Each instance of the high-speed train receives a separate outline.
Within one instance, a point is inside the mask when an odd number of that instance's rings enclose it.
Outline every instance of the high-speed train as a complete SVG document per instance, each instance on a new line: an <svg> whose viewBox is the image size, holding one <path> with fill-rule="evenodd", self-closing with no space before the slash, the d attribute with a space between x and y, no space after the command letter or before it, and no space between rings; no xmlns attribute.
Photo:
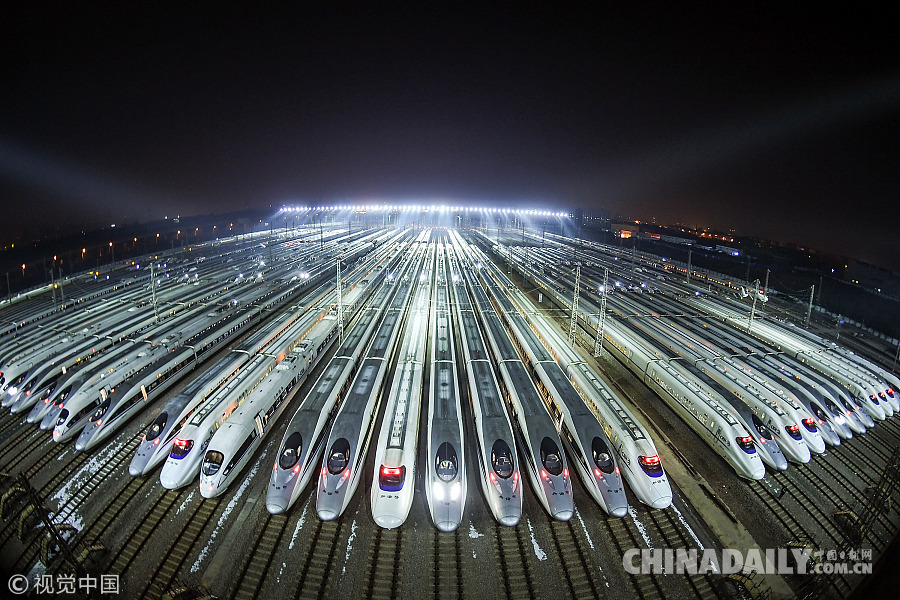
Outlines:
<svg viewBox="0 0 900 600"><path fill-rule="evenodd" d="M451 319L448 274L444 245L439 245L433 308L430 315L430 345L431 351L429 385L428 425L426 435L425 491L431 518L437 529L446 532L455 531L461 522L467 495L466 463L464 454L462 409L457 382L456 362L453 326Z"/></svg>
<svg viewBox="0 0 900 600"><path fill-rule="evenodd" d="M256 321L267 311L276 306L280 306L297 292L301 285L284 288L281 284L261 287L263 293L256 298L256 304L235 310L226 310L201 322L202 328L192 327L191 331L195 333L164 356L157 359L146 368L139 370L107 395L92 414L75 443L76 450L86 450L95 446L125 424L130 416L140 411L204 360L213 352L238 332Z"/></svg>
<svg viewBox="0 0 900 600"><path fill-rule="evenodd" d="M453 285L456 313L464 359L473 416L479 478L485 499L495 519L502 525L514 526L519 522L522 512L522 492L518 454L511 422L504 406L501 393L475 313L455 256L451 255L451 278Z"/></svg>
<svg viewBox="0 0 900 600"><path fill-rule="evenodd" d="M398 287L363 358L344 401L334 419L325 447L325 452L316 486L316 507L319 518L323 520L335 520L344 512L361 479L363 465L380 404L385 375L399 335L400 324L404 315L414 282L418 279L424 246L429 231L425 229L413 245L413 259L405 263L400 274L396 278L392 272L387 275L385 284Z"/></svg>
<svg viewBox="0 0 900 600"><path fill-rule="evenodd" d="M687 337L661 320L632 319L629 323L631 330L662 351L677 371L695 371L703 376L695 379L694 383L704 389L716 387L717 405L721 408L723 399L732 396L749 406L768 429L777 435L779 449L788 460L801 463L809 462L811 449L821 454L825 449L825 444L814 423L803 423L806 432L798 425L804 418L812 420L812 416L807 413L798 415L800 406L792 406L787 402L779 402L770 397L765 390L749 379L743 371L730 365L727 359L711 351L695 339ZM685 361L691 364L677 364Z"/></svg>
<svg viewBox="0 0 900 600"><path fill-rule="evenodd" d="M143 475L169 456L175 440L180 439L182 451L187 443L178 437L192 416L206 405L207 400L212 400L217 391L230 380L258 354L267 351L270 346L301 318L302 312L291 311L280 316L262 330L253 335L227 356L213 366L202 376L193 382L167 404L148 429L129 467L131 475ZM324 284L299 301L301 305L314 304L320 301L318 297L331 284ZM348 293L348 314L353 315L353 302L349 297L358 295L362 290L358 288ZM174 482L174 477L169 480Z"/></svg>
<svg viewBox="0 0 900 600"><path fill-rule="evenodd" d="M359 284L357 290L365 286L369 291L376 290L370 305L362 309L357 321L349 330L330 361L288 424L280 448L270 479L266 500L266 508L272 515L286 512L296 501L314 475L318 474L329 426L348 391L351 379L357 371L360 356L373 333L383 311L397 287L392 285L383 285L387 270L393 267L395 257L391 257L388 268L380 267ZM357 301L362 305L365 299L361 298Z"/></svg>
<svg viewBox="0 0 900 600"><path fill-rule="evenodd" d="M420 274L402 332L392 384L383 402L385 406L384 418L376 441L373 480L370 496L373 518L380 527L391 529L398 527L407 519L413 501L418 439L418 430L424 369L424 361L428 324L435 251L434 244L428 246L426 262Z"/></svg>
<svg viewBox="0 0 900 600"><path fill-rule="evenodd" d="M167 403L148 428L141 441L129 466L129 473L133 476L144 475L169 456L175 440L188 420L229 380L257 353L264 351L266 347L299 319L300 315L287 313L278 318L269 326L258 332L236 349L220 360L187 386Z"/></svg>
<svg viewBox="0 0 900 600"><path fill-rule="evenodd" d="M762 479L765 474L765 467L754 445L753 440L747 429L740 425L733 415L676 369L678 362L668 363L660 360L644 348L644 344L638 343L615 322L606 322L604 330L604 346L634 372L670 406L707 444L715 452L728 462L738 475L750 479Z"/></svg>
<svg viewBox="0 0 900 600"><path fill-rule="evenodd" d="M574 386L602 425L618 457L617 463L629 487L641 502L653 508L663 509L671 505L673 493L652 438L610 388L590 366L580 358L538 311L526 309L524 313L528 322L565 370ZM514 294L520 307L527 307L527 300L517 289Z"/></svg>
<svg viewBox="0 0 900 600"><path fill-rule="evenodd" d="M217 497L237 478L244 467L252 458L264 438L273 428L303 381L338 335L337 319L321 319L296 344L257 386L213 436L204 455L200 470L200 493L205 498ZM285 336L295 337L294 326Z"/></svg>
<svg viewBox="0 0 900 600"><path fill-rule="evenodd" d="M571 479L558 431L528 373L482 286L476 281L476 276L467 264L462 270L470 288L494 358L496 367L500 373L500 384L512 417L514 431L530 478L538 498L551 517L560 520L568 520L575 514ZM475 269L482 268L481 263L476 261Z"/></svg>
<svg viewBox="0 0 900 600"><path fill-rule="evenodd" d="M547 350L521 314L486 271L493 271L495 277L508 289L514 287L512 283L494 269L490 267L480 270L483 282L500 309L510 329L510 338L520 351L526 365L532 369L536 386L557 426L561 438L587 490L608 515L622 518L627 512L628 504L620 471L608 437L601 424L587 407L559 365Z"/></svg>

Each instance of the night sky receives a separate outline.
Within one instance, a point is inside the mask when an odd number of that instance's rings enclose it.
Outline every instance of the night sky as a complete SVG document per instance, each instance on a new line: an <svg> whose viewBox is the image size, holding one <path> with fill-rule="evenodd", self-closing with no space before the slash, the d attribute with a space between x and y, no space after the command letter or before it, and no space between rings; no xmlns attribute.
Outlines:
<svg viewBox="0 0 900 600"><path fill-rule="evenodd" d="M804 244L899 270L900 168L900 56L892 19L870 7L832 9L820 3L786 11L777 3L719 3L688 8L652 4L624 9L612 3L494 3L462 9L443 2L383 3L263 11L259 2L241 9L190 3L4 2L0 14L4 34L0 102L0 245L18 234L33 236L76 228L293 203L436 200L542 208L603 207L614 215L715 228Z"/></svg>

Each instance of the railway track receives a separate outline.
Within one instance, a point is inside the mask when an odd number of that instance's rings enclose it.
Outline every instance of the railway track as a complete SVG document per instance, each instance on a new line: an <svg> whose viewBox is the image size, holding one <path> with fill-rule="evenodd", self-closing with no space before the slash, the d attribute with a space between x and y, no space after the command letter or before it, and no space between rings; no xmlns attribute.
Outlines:
<svg viewBox="0 0 900 600"><path fill-rule="evenodd" d="M162 562L149 578L146 586L139 597L156 600L164 595L185 563L189 554L196 546L201 534L212 520L220 503L220 499L205 499L200 501L189 517L186 525L166 554Z"/></svg>
<svg viewBox="0 0 900 600"><path fill-rule="evenodd" d="M283 514L279 515L271 515L267 511L265 521L254 541L249 553L249 558L243 566L234 587L232 598L252 600L260 597L260 591L265 581L277 549L285 532L288 517Z"/></svg>
<svg viewBox="0 0 900 600"><path fill-rule="evenodd" d="M577 533L571 521L553 521L549 524L554 545L559 555L570 597L575 599L586 598L601 598L602 592L598 587L587 558L590 554L589 549Z"/></svg>
<svg viewBox="0 0 900 600"><path fill-rule="evenodd" d="M748 487L753 490L766 506L775 506L776 510L769 511L785 526L785 531L789 533L788 542L796 540L810 539L823 549L834 549L840 546L841 536L826 524L833 522L831 517L826 515L815 499L805 492L802 487L788 481L786 473L778 473L767 476L781 489L777 497L766 485L758 481L748 482ZM839 597L844 597L850 592L851 586L845 577L836 577L830 579L829 583ZM821 526L814 531L800 523L794 515L804 513ZM785 505L782 496L786 492L795 507ZM822 546L822 533L827 539Z"/></svg>
<svg viewBox="0 0 900 600"><path fill-rule="evenodd" d="M7 473L13 468L16 463L22 462L23 458L30 454L40 446L42 441L49 441L49 437L47 433L31 426L21 426L19 431L16 431L12 434L10 439L3 442L3 450L0 454L0 473Z"/></svg>
<svg viewBox="0 0 900 600"><path fill-rule="evenodd" d="M511 600L522 598L535 599L535 594L532 574L526 560L526 547L520 529L524 526L521 522L514 527L495 527L495 554L502 573L504 573L504 588L507 598Z"/></svg>
<svg viewBox="0 0 900 600"><path fill-rule="evenodd" d="M463 585L461 551L460 534L458 530L449 534L435 530L433 534L434 546L434 562L433 599L438 600L462 600L464 596Z"/></svg>
<svg viewBox="0 0 900 600"><path fill-rule="evenodd" d="M609 539L613 541L619 556L623 556L626 551L633 548L642 548L648 545L636 534L634 526L630 526L625 517L621 519L604 519L603 522L606 527ZM636 574L628 573L628 579L634 591L633 597L637 597L643 600L659 600L668 597L657 576L646 574Z"/></svg>
<svg viewBox="0 0 900 600"><path fill-rule="evenodd" d="M111 561L111 571L120 574L126 573L139 552L155 532L159 526L168 516L171 510L177 501L187 497L188 492L166 491L153 505L149 511L143 514L122 548L113 557Z"/></svg>
<svg viewBox="0 0 900 600"><path fill-rule="evenodd" d="M403 589L398 587L402 580L400 555L402 544L403 533L401 528L388 530L376 526L370 551L367 569L367 580L365 597L372 599L394 599L402 596Z"/></svg>
<svg viewBox="0 0 900 600"><path fill-rule="evenodd" d="M324 598L328 576L332 569L337 549L338 541L342 528L343 520L333 521L322 521L315 517L315 529L309 537L310 542L302 554L302 563L299 567L300 579L295 597L307 599L320 599Z"/></svg>
<svg viewBox="0 0 900 600"><path fill-rule="evenodd" d="M660 532L668 548L697 549L699 557L703 549L700 544L685 528L676 515L674 506L663 510L652 510L647 512L647 516ZM713 578L708 574L698 574L696 575L685 575L684 579L692 592L700 599L717 598L722 597L720 592L713 584Z"/></svg>

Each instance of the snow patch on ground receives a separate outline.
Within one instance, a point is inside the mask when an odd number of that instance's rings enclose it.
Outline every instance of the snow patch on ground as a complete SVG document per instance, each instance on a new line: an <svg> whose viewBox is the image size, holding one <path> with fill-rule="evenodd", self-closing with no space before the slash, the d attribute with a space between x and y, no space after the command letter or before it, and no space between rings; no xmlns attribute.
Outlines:
<svg viewBox="0 0 900 600"><path fill-rule="evenodd" d="M469 535L470 539L476 539L482 537L484 537L484 534L480 533L474 528L474 524L470 522Z"/></svg>
<svg viewBox="0 0 900 600"><path fill-rule="evenodd" d="M304 506L303 510L293 533L289 546L289 550L293 550L296 539L305 521L307 510L311 501L311 497Z"/></svg>
<svg viewBox="0 0 900 600"><path fill-rule="evenodd" d="M575 514L584 532L591 549L595 548L594 544L589 534L581 515L576 506L575 510Z"/></svg>
<svg viewBox="0 0 900 600"><path fill-rule="evenodd" d="M176 511L176 515L183 511L188 505L192 499L197 488L194 488L184 501L179 507Z"/></svg>
<svg viewBox="0 0 900 600"><path fill-rule="evenodd" d="M253 479L264 457L261 457L253 467L249 474L244 480L232 499L226 507L210 537L207 543L201 551L197 559L190 569L191 574L198 572L201 564L206 557L214 541L224 524L230 514L236 506L239 500Z"/></svg>
<svg viewBox="0 0 900 600"><path fill-rule="evenodd" d="M345 556L345 562L342 571L342 575L346 575L346 563L348 562L349 558L352 548L352 544L356 536L357 527L357 523L355 519L354 519L351 525L351 531L350 535L348 539L348 544Z"/></svg>
<svg viewBox="0 0 900 600"><path fill-rule="evenodd" d="M541 549L535 537L532 525L530 522L530 519L526 519L530 534L531 540L536 557L541 561L547 560L547 556L545 552Z"/></svg>
<svg viewBox="0 0 900 600"><path fill-rule="evenodd" d="M83 527L83 518L74 513L74 507L67 507L79 490L86 486L101 468L118 453L125 443L124 441L116 445L108 445L89 460L67 480L65 484L52 496L51 503L56 500L56 506L60 506L60 512L54 519L55 523L68 523L80 531Z"/></svg>
<svg viewBox="0 0 900 600"><path fill-rule="evenodd" d="M631 506L628 507L628 512L639 532L644 541L648 548L654 548L648 535L645 526L638 519L636 510Z"/></svg>

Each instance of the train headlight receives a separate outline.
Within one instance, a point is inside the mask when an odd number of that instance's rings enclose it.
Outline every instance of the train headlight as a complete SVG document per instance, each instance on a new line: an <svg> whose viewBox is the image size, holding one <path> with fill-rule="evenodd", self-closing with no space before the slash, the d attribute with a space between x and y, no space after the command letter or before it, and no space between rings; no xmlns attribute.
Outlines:
<svg viewBox="0 0 900 600"><path fill-rule="evenodd" d="M456 482L451 485L450 496L451 494L451 500L456 501L460 499L461 493L461 482Z"/></svg>
<svg viewBox="0 0 900 600"><path fill-rule="evenodd" d="M444 485L440 482L433 482L433 495L436 501L440 502L444 501Z"/></svg>
<svg viewBox="0 0 900 600"><path fill-rule="evenodd" d="M12 396L16 395L18 392L18 388L15 386L11 386L8 390L9 395Z"/></svg>

